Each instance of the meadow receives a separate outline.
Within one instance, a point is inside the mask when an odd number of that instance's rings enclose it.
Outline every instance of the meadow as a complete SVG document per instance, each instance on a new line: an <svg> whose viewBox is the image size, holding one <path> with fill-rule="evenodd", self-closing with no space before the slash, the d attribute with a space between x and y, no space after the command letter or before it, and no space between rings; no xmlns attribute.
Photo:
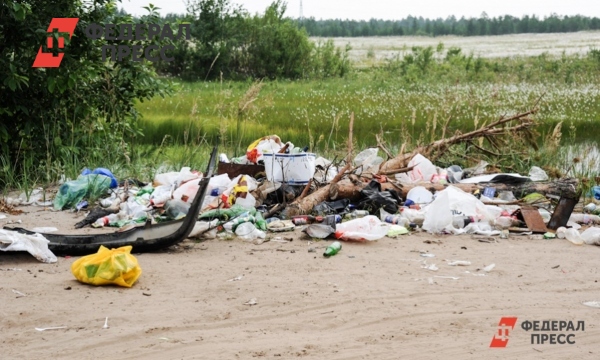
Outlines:
<svg viewBox="0 0 600 360"><path fill-rule="evenodd" d="M563 173L572 168L569 164L578 152L589 152L587 144L594 143L600 134L600 52L591 46L584 51L580 44L590 44L600 33L588 32L572 34L545 34L544 39L576 36L581 40L568 48L557 51L564 42L556 42L553 52L545 51L531 57L526 50L523 55L482 57L456 46L439 43L440 39L426 38L422 41L437 41L436 45L412 46L404 45L402 53L389 57L377 55L377 51L394 51L379 44L382 38L372 38L377 50L354 60L356 69L344 78L317 80L238 82L227 81L179 83L174 95L138 104L137 110L143 115L138 124L145 136L136 139L136 149L164 166L174 168L184 164L200 166L206 159L207 149L215 143L230 157L243 155L248 144L262 136L276 134L284 140L330 158L344 155L350 114L355 114L354 129L356 148L376 146L375 134L381 134L392 151L397 151L404 144L408 149L438 139L443 132L467 131L504 116L512 115L535 107L539 109L535 117L539 124L535 141L538 149L521 149L497 164L522 172L532 165L563 169ZM520 43L540 47L538 34L487 37L479 39L484 52L495 39L499 48L515 37L520 37ZM441 160L469 166L465 156L455 156ZM599 171L595 162L584 169L587 175ZM549 148L545 143L558 141L563 146ZM470 44L477 44L477 37L464 40ZM568 147L579 143L581 151ZM364 38L353 41L369 41Z"/></svg>

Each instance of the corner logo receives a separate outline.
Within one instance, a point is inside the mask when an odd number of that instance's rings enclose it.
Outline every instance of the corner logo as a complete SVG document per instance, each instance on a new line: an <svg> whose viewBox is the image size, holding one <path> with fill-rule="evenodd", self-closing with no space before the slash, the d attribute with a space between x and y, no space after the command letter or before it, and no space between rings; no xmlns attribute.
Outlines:
<svg viewBox="0 0 600 360"><path fill-rule="evenodd" d="M499 322L497 334L495 334L491 341L490 348L503 348L507 346L509 338L509 330L513 330L515 326L517 321L517 317L502 317Z"/></svg>
<svg viewBox="0 0 600 360"><path fill-rule="evenodd" d="M54 44L55 36L54 38L54 33L68 33L70 39L72 36L79 19L77 18L53 18L47 30L47 49L53 49L55 45L60 49L64 48L64 37L58 37L58 43ZM43 46L40 46L32 67L55 68L59 67L64 56L64 53L54 54L50 52L43 52Z"/></svg>

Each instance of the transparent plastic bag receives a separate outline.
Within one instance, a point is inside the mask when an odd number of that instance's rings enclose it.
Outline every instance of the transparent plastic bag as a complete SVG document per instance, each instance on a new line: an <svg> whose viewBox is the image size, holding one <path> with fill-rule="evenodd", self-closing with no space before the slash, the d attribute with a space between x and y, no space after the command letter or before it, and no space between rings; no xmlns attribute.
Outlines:
<svg viewBox="0 0 600 360"><path fill-rule="evenodd" d="M390 224L381 222L375 215L371 215L338 224L337 223L335 235L336 239L355 241L371 241L383 238L388 232L390 228Z"/></svg>
<svg viewBox="0 0 600 360"><path fill-rule="evenodd" d="M99 198L109 190L112 178L99 174L90 174L88 175L81 175L75 180L66 182L60 187L58 192L54 199L53 203L55 210L62 210L66 208L74 208L82 199Z"/></svg>
<svg viewBox="0 0 600 360"><path fill-rule="evenodd" d="M453 186L449 187L438 193L435 200L427 207L423 224L423 229L431 233L438 233L445 230L451 232L455 229L453 225L453 216L472 216L475 222L479 221L488 222L493 221L494 217L490 215L484 204L474 196L459 189Z"/></svg>

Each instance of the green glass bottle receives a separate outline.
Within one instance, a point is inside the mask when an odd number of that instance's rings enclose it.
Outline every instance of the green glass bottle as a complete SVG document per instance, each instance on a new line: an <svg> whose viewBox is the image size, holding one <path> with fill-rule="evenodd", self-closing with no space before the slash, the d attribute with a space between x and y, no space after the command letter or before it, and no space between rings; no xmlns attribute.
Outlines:
<svg viewBox="0 0 600 360"><path fill-rule="evenodd" d="M337 241L328 246L323 255L324 257L328 257L332 256L336 254L341 250L342 246L340 242Z"/></svg>

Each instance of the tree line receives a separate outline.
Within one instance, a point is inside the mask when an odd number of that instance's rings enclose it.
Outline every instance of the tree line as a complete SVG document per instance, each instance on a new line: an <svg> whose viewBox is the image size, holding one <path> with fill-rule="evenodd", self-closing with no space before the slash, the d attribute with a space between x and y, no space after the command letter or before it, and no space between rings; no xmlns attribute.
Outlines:
<svg viewBox="0 0 600 360"><path fill-rule="evenodd" d="M389 20L373 19L366 21L334 19L318 20L314 18L296 19L296 23L305 29L310 36L323 37L352 37L375 36L401 36L405 35L438 36L450 35L467 36L500 35L523 33L549 33L572 32L600 29L600 18L579 15L571 16L560 16L555 14L541 18L535 15L526 15L520 18L509 15L490 17L485 12L478 18L458 18L451 16L445 19L440 18L432 19L410 16L400 20Z"/></svg>

